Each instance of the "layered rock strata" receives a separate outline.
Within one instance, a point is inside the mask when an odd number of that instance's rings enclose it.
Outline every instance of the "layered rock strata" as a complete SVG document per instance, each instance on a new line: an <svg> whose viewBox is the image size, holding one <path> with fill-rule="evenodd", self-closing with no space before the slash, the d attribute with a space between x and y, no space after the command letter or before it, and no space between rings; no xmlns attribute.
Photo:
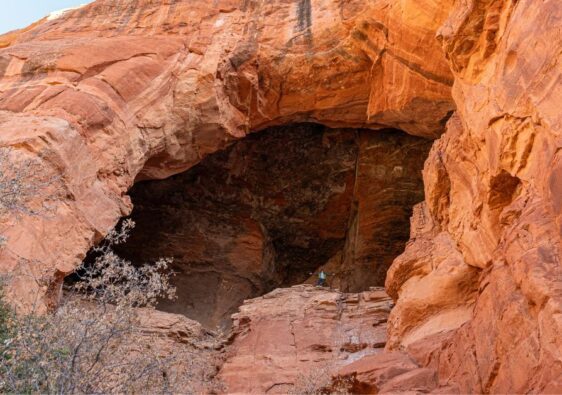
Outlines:
<svg viewBox="0 0 562 395"><path fill-rule="evenodd" d="M219 375L229 393L298 393L308 389L320 390L330 383L331 375L341 366L352 362L366 355L374 355L383 351L386 339L386 322L392 304L387 294L380 288L356 294L346 294L306 285L301 285L278 290L245 303L234 317L234 325L226 360Z"/></svg>
<svg viewBox="0 0 562 395"><path fill-rule="evenodd" d="M367 394L392 394L408 392L421 393L457 393L459 388L443 387L438 387L437 373L433 369L421 367L406 353L395 351L381 353L362 358L343 367L333 377L331 386L326 386L327 390L335 392L339 389L345 389L348 393Z"/></svg>
<svg viewBox="0 0 562 395"><path fill-rule="evenodd" d="M415 135L438 137L453 108L450 89L458 112L430 154L424 174L426 202L417 208L411 241L405 254L395 262L387 278L387 288L397 304L389 321L389 349L407 352L416 365L436 369L438 385L461 392L562 392L561 256L560 103L561 6L557 0L377 1L235 1L100 1L2 40L0 55L0 146L12 148L15 162L37 161L41 170L25 177L43 187L28 191L16 214L3 206L1 271L13 275L7 294L12 301L29 306L39 291L38 307L56 303L62 278L83 258L86 251L132 208L125 193L135 180L166 177L181 172L250 131L281 123L315 121L334 126L379 128L394 127ZM50 215L29 215L45 206Z"/></svg>
<svg viewBox="0 0 562 395"><path fill-rule="evenodd" d="M450 95L452 78L434 34L447 15L450 4L431 0L397 3L393 1L268 1L240 0L126 1L100 0L13 34L2 40L4 48L0 52L0 147L11 147L16 157L30 156L37 161L43 172L35 175L39 184L56 177L58 194L50 208L52 216L16 216L11 210L3 210L1 230L8 241L0 256L1 272L13 275L6 295L19 305L41 309L56 305L62 280L84 257L87 250L107 233L123 215L130 213L131 205L126 193L136 180L165 178L188 169L209 154L224 148L232 141L273 124L313 121L335 126L378 128L394 127L419 136L437 137L454 107ZM51 192L37 189L24 204L41 205Z"/></svg>
<svg viewBox="0 0 562 395"><path fill-rule="evenodd" d="M426 201L416 211L412 224L413 235L405 253L394 262L386 281L388 292L398 302L389 321L389 349L405 349L422 364L437 369L441 384L456 384L461 393L558 393L562 391L562 334L561 193L560 163L562 116L558 108L561 98L562 8L558 1L479 1L458 3L438 35L455 76L453 95L458 108L457 115L448 122L447 131L433 146L424 171Z"/></svg>
<svg viewBox="0 0 562 395"><path fill-rule="evenodd" d="M160 308L196 319L209 327L230 325L230 317L244 300L261 295L278 287L302 283L310 276L313 283L318 277L310 274L320 268L330 273L329 284L346 292L356 292L383 285L387 270L394 258L402 252L407 239L412 205L424 200L421 170L431 142L393 129L374 133L366 130L330 129L313 123L273 128L250 136L221 152L209 156L192 170L163 181L140 182L130 192L135 208L131 216L137 225L130 239L118 250L121 255L135 262L150 262L164 256L173 258L174 282L178 290L178 300L161 304Z"/></svg>

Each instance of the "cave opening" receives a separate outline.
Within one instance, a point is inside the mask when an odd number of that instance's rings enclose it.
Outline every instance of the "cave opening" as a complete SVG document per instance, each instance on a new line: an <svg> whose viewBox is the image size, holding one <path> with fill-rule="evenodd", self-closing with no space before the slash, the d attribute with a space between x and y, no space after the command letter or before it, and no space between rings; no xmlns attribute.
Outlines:
<svg viewBox="0 0 562 395"><path fill-rule="evenodd" d="M409 222L413 206L423 200L422 168L432 142L397 130L332 129L316 124L294 124L270 128L234 143L226 149L208 156L190 170L164 180L139 182L129 191L134 207L131 217L137 224L128 242L116 248L119 255L136 263L150 262L162 257L172 257L177 300L161 302L158 309L185 315L209 328L229 326L231 316L245 300L262 295L276 288L315 282L317 272L322 269L329 274L328 285L345 292L359 292L374 286L383 286L387 270L394 258L402 252L409 237Z"/></svg>

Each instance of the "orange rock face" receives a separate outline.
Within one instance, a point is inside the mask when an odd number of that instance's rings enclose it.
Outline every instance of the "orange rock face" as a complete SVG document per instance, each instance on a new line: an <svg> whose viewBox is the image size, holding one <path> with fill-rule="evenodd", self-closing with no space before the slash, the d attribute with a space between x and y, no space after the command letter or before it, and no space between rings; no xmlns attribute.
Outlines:
<svg viewBox="0 0 562 395"><path fill-rule="evenodd" d="M344 367L338 371L335 383L340 382L344 382L351 393L367 394L390 393L404 392L405 390L414 391L421 393L426 393L436 390L437 384L437 376L434 370L426 368L420 368L407 354L400 352L386 352L375 355L367 356Z"/></svg>
<svg viewBox="0 0 562 395"><path fill-rule="evenodd" d="M307 385L317 385L317 390L330 383L330 376L340 367L367 355L373 355L382 352L386 339L386 322L391 305L390 297L380 288L357 294L346 294L306 285L300 285L289 288L278 289L261 297L249 301L240 308L240 312L234 316L234 328L226 359L219 376L223 381L229 393L286 393L290 391L297 393L304 391Z"/></svg>
<svg viewBox="0 0 562 395"><path fill-rule="evenodd" d="M562 390L561 330L562 286L560 207L561 188L560 155L562 120L558 107L561 100L561 70L559 66L562 43L560 33L562 11L559 2L505 1L474 1L458 5L438 34L455 75L453 94L459 112L448 123L447 132L434 144L424 171L426 201L414 218L412 238L404 254L395 261L387 279L387 289L398 302L390 318L390 349L405 348L423 364L438 369L440 383L456 383L461 392L519 393L528 392L556 393Z"/></svg>
<svg viewBox="0 0 562 395"><path fill-rule="evenodd" d="M434 39L435 32L447 15L448 4L437 4L433 0L398 5L393 1L324 1L266 2L242 0L156 2L144 0L133 3L101 0L5 38L6 47L0 51L0 145L13 147L16 157L27 153L37 159L45 174L36 175L43 180L58 176L60 195L51 208L54 216L17 217L5 212L2 229L8 241L1 253L2 273L19 273L8 293L19 303L29 305L40 290L39 307L56 304L60 281L84 256L85 252L132 208L126 193L135 180L163 178L190 168L208 154L224 148L230 142L269 125L301 121L319 122L332 126L347 126L372 128L395 127L416 135L437 137L453 106L450 91L452 77L438 43ZM47 193L38 191L33 198L41 203Z"/></svg>
<svg viewBox="0 0 562 395"><path fill-rule="evenodd" d="M140 182L129 192L135 207L131 216L137 225L130 238L118 253L134 262L151 262L163 256L174 257L173 268L176 274L173 279L180 297L159 307L198 320L211 328L218 324L229 326L233 314L245 299L262 295L278 287L289 286L305 282L316 283L321 267L330 274L328 284L345 292L357 292L384 284L385 274L393 259L401 253L408 238L408 225L412 206L424 198L420 172L432 142L394 130L375 132L363 129L332 129L313 124L294 124L265 130L237 142L225 150L208 156L193 169L165 180Z"/></svg>
<svg viewBox="0 0 562 395"><path fill-rule="evenodd" d="M6 147L3 178L16 174L29 186L0 211L1 235L0 272L10 275L7 293L13 303L45 309L56 304L62 279L84 258L86 251L133 208L126 193L136 180L161 179L182 172L246 135L280 123L315 122L330 126L373 129L396 128L418 136L437 138L424 169L425 202L415 208L407 251L393 262L386 280L387 291L397 301L389 319L387 353L368 357L340 370L340 377L353 377L356 391L396 391L400 389L507 393L562 392L562 286L561 243L562 227L561 90L562 8L558 0L443 0L397 1L332 0L264 1L246 0L123 1L99 0L87 6L0 39L0 147ZM270 338L283 327L281 361L295 362L288 318L268 321L268 298L242 308ZM252 372L245 371L255 335L238 333L238 350L222 372L234 388L247 389L235 374L251 376L260 369L271 368L263 357ZM368 257L369 234L381 218L368 215L374 185L360 190L354 254ZM327 296L329 322L333 323L339 296ZM313 290L303 299L292 300L288 308L315 303ZM277 387L279 383L263 376L253 391ZM370 176L374 164L367 161L356 177ZM264 356L275 352L259 342ZM247 225L246 240L257 233ZM393 363L404 368L389 375ZM319 350L305 354L317 361Z"/></svg>

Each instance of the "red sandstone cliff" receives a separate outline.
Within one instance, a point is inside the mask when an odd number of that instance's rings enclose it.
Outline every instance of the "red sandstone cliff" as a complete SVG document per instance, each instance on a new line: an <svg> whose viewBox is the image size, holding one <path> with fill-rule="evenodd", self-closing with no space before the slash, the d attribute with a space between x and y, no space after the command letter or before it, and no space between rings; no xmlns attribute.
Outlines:
<svg viewBox="0 0 562 395"><path fill-rule="evenodd" d="M426 200L414 218L412 238L404 254L396 260L387 278L387 288L398 303L391 316L390 349L403 346L425 364L438 369L441 381L456 381L461 392L521 393L526 392L558 393L562 391L562 342L559 335L562 329L561 204L560 154L562 119L558 106L561 102L561 66L562 37L560 33L562 8L557 1L472 1L459 2L438 34L455 76L453 96L457 105L457 115L449 121L446 133L434 144L424 171Z"/></svg>
<svg viewBox="0 0 562 395"><path fill-rule="evenodd" d="M41 163L42 173L33 175L41 180L57 175L59 195L49 209L55 215L3 219L3 229L9 246L1 252L2 271L23 274L13 281L20 302L30 287L42 290L55 304L61 280L84 256L85 252L115 224L118 218L132 210L126 193L136 179L163 178L182 171L234 140L272 124L303 121L321 122L332 126L395 127L417 135L438 137L453 106L450 94L452 78L439 45L434 39L435 31L446 18L448 6L431 1L400 5L388 0L369 4L363 1L271 2L224 0L212 3L205 1L109 1L101 0L22 32L0 54L0 104L1 146L12 146L19 158L29 154Z"/></svg>
<svg viewBox="0 0 562 395"><path fill-rule="evenodd" d="M560 161L561 99L562 8L556 0L377 1L309 0L291 1L122 1L99 1L6 39L8 46L0 51L0 146L12 148L13 159L30 158L41 165L28 179L44 187L20 203L47 211L47 215L7 214L0 219L7 244L0 252L0 270L12 275L9 295L15 303L29 304L38 290L40 305L55 304L62 279L131 206L126 192L136 180L162 178L184 171L236 139L275 124L310 121L338 127L398 128L416 136L439 137L448 118L446 131L434 144L424 169L425 202L415 208L409 245L389 270L386 287L397 303L390 316L387 348L410 354L399 362L417 367L411 374L437 378L425 390L438 387L461 392L562 392L562 303L561 226L562 166ZM389 364L389 353L343 368L340 375L353 378L356 388L379 391L383 385L371 372Z"/></svg>

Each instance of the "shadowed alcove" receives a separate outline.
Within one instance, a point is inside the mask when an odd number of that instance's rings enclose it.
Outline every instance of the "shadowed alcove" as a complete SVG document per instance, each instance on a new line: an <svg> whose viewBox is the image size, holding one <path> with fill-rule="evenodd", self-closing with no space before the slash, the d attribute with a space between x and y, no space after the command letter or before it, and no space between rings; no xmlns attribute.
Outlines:
<svg viewBox="0 0 562 395"><path fill-rule="evenodd" d="M295 124L273 128L248 136L220 152L210 155L188 171L165 180L139 182L129 192L135 207L131 217L137 223L129 241L117 249L120 255L136 263L148 262L161 257L173 257L174 284L177 288L177 301L161 303L160 308L166 311L184 314L210 327L221 325L228 326L230 317L244 300L261 295L279 287L314 281L316 271L322 268L330 274L328 284L343 291L356 292L384 284L386 272L393 259L402 252L409 235L409 221L413 205L423 200L423 186L421 171L432 141L408 135L398 130L381 130L330 129L316 124Z"/></svg>

